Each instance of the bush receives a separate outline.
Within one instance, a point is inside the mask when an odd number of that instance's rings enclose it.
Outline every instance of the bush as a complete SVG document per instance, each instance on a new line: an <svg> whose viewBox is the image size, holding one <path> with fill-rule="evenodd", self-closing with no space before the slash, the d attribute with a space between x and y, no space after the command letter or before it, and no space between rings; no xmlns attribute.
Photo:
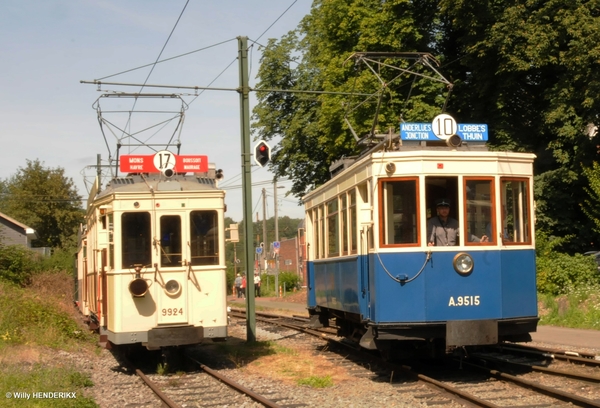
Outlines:
<svg viewBox="0 0 600 408"><path fill-rule="evenodd" d="M37 261L37 254L20 245L12 245L8 246L0 246L0 280L2 280L23 286L29 283L34 272L39 271L39 265Z"/></svg>
<svg viewBox="0 0 600 408"><path fill-rule="evenodd" d="M572 256L567 254L556 252L554 249L561 244L563 239L552 239L540 232L536 236L537 242L537 288L540 293L554 296L568 293L579 287L586 287L600 285L600 278L594 258L580 254Z"/></svg>

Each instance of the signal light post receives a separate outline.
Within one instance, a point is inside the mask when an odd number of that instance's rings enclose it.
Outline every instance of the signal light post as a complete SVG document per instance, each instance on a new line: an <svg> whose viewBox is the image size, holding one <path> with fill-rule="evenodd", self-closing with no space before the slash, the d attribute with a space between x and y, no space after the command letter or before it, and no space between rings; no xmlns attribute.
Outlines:
<svg viewBox="0 0 600 408"><path fill-rule="evenodd" d="M271 157L270 147L263 139L255 146L254 159L259 166L263 167L269 162Z"/></svg>

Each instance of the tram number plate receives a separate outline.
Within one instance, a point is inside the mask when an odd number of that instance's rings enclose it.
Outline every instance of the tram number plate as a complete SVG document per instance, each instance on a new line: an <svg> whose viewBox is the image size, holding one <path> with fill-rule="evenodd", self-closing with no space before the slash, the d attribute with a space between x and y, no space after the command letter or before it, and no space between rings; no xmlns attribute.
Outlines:
<svg viewBox="0 0 600 408"><path fill-rule="evenodd" d="M162 311L162 316L172 316L183 315L183 308L163 308Z"/></svg>
<svg viewBox="0 0 600 408"><path fill-rule="evenodd" d="M480 296L478 295L476 296L459 296L455 297L451 296L449 300L448 306L479 306L480 304Z"/></svg>

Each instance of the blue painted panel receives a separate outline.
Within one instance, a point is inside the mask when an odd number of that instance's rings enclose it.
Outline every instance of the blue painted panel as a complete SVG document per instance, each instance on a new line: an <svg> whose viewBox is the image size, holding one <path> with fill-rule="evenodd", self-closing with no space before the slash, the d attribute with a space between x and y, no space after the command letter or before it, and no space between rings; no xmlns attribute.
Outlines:
<svg viewBox="0 0 600 408"><path fill-rule="evenodd" d="M391 279L404 274L410 280L418 273L426 259L425 250L411 253L385 253L323 261L309 262L308 268L309 278L313 288L309 293L309 306L318 305L360 314L376 323L413 322L431 322L453 320L495 319L537 315L535 271L535 255L533 250L478 250L469 252L474 260L474 271L468 276L459 275L453 268L452 261L457 252L434 252L430 261L415 280L402 284ZM365 293L360 290L367 289Z"/></svg>
<svg viewBox="0 0 600 408"><path fill-rule="evenodd" d="M327 307L354 313L359 313L359 297L360 297L358 268L360 258L356 257L351 257L332 260L310 262L309 271L313 271L314 281L313 296L309 296L309 306L311 301L316 305Z"/></svg>
<svg viewBox="0 0 600 408"><path fill-rule="evenodd" d="M381 254L378 258L375 254L374 276L371 296L374 321L378 323L401 322L424 322L454 320L467 320L489 318L499 318L501 314L501 290L499 255L497 251L480 251L472 253L475 266L473 272L467 276L463 276L454 271L452 264L456 252L435 252L423 271L416 279L403 285L392 280L384 270L384 266L392 276L404 274L411 278L419 271L425 260L424 252L396 254Z"/></svg>
<svg viewBox="0 0 600 408"><path fill-rule="evenodd" d="M535 251L531 250L516 250L504 251L501 255L501 261L503 266L502 285L503 317L507 318L521 316L537 316L537 299Z"/></svg>

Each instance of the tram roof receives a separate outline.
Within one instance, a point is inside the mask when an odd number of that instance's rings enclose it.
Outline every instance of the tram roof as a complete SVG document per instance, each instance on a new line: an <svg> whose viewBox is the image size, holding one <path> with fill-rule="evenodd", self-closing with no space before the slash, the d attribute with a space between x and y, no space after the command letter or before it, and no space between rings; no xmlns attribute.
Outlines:
<svg viewBox="0 0 600 408"><path fill-rule="evenodd" d="M96 198L100 198L107 195L118 193L140 193L167 192L179 192L183 191L187 192L202 191L221 191L217 186L215 177L208 177L204 174L200 175L193 174L189 175L177 174L170 178L166 178L163 174L150 174L146 175L136 174L130 174L124 177L116 177L111 180L102 191L99 192Z"/></svg>
<svg viewBox="0 0 600 408"><path fill-rule="evenodd" d="M396 162L411 162L420 163L435 160L443 160L447 162L463 162L467 165L478 166L482 163L521 163L531 165L537 156L532 153L505 151L489 151L485 145L471 146L464 145L457 148L452 148L440 146L428 146L411 145L399 147L400 149L391 151L379 150L360 156L343 158L331 164L330 169L332 176L330 180L308 192L301 201L305 202L315 195L331 188L347 176L363 172L364 168L392 160ZM416 171L412 175L427 174L434 174L434 172ZM455 174L462 174L461 171Z"/></svg>

